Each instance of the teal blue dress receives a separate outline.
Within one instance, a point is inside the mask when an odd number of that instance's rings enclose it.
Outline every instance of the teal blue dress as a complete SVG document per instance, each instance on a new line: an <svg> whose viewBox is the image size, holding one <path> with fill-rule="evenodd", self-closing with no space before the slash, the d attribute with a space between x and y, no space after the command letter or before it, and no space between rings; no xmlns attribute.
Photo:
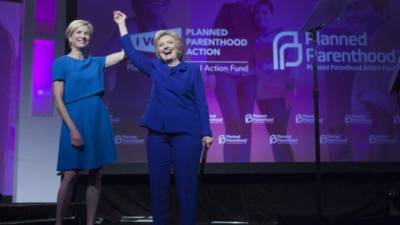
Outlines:
<svg viewBox="0 0 400 225"><path fill-rule="evenodd" d="M85 145L81 148L72 147L70 132L64 121L62 122L59 146L57 171L74 170L87 170L97 168L114 161L116 157L114 139L111 123L108 112L102 100L104 88L104 75L105 57L89 57L82 60L76 59L65 55L56 59L53 64L52 71L52 77L53 81L59 80L64 82L63 101L71 118L82 136Z"/></svg>

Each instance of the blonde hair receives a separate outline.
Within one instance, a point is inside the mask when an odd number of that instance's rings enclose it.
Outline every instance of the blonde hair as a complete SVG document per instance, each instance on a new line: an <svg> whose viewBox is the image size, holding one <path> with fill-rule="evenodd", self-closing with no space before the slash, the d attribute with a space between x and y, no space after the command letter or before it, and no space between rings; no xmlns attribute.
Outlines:
<svg viewBox="0 0 400 225"><path fill-rule="evenodd" d="M68 26L65 32L65 35L68 40L78 28L82 26L87 26L89 30L89 35L92 36L94 29L92 25L89 21L85 20L73 20Z"/></svg>
<svg viewBox="0 0 400 225"><path fill-rule="evenodd" d="M183 42L178 33L174 31L160 30L156 32L154 37L154 41L153 43L155 47L155 53L157 57L160 57L159 46L158 48L158 43L162 37L167 36L168 36L172 37L175 41L178 53L178 58L181 60L183 57L184 51Z"/></svg>

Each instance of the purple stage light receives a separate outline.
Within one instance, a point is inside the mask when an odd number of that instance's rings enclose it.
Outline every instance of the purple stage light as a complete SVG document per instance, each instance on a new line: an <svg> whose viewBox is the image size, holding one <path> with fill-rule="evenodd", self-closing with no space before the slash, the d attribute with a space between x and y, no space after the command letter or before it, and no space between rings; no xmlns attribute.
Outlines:
<svg viewBox="0 0 400 225"><path fill-rule="evenodd" d="M48 116L52 115L53 108L52 101L52 87L51 70L51 66L55 56L54 49L55 51L55 42L51 40L35 40L33 44L33 53L32 76L32 93L31 112L33 116Z"/></svg>

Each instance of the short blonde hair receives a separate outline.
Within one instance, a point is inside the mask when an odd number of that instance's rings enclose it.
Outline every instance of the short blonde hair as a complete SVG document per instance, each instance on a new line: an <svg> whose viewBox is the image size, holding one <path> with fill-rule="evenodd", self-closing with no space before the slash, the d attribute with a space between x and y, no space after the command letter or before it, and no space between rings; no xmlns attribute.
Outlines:
<svg viewBox="0 0 400 225"><path fill-rule="evenodd" d="M89 30L89 35L92 36L94 29L92 25L89 21L85 20L73 20L68 26L65 32L65 35L68 40L78 28L82 26L87 26Z"/></svg>
<svg viewBox="0 0 400 225"><path fill-rule="evenodd" d="M162 37L167 36L168 36L172 37L175 41L178 52L178 58L181 60L183 57L184 51L183 42L178 33L174 31L160 30L155 33L154 39L155 53L158 56L156 57L160 57L159 46L158 48L158 43Z"/></svg>

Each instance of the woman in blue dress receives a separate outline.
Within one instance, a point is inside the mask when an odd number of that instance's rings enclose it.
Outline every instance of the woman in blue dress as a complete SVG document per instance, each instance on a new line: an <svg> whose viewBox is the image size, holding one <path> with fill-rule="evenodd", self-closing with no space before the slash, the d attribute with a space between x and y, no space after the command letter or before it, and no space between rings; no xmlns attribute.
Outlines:
<svg viewBox="0 0 400 225"><path fill-rule="evenodd" d="M158 31L155 35L154 42L157 58L150 58L138 52L134 48L125 23L126 15L119 11L114 11L114 20L118 25L120 32L123 49L132 63L152 81L152 90L148 105L140 125L148 129L147 154L150 177L151 201L154 225L167 225L168 203L171 167L173 169L176 181L179 205L180 225L196 225L197 201L197 176L202 148L208 149L212 142L208 108L204 93L204 88L199 65L183 62L183 44L176 32L164 31Z"/></svg>
<svg viewBox="0 0 400 225"><path fill-rule="evenodd" d="M88 170L89 174L88 186L86 191L87 213L87 225L93 225L101 186L101 175L100 171L103 165L110 163L116 159L114 140L112 129L108 113L102 101L104 87L103 76L103 68L119 63L124 57L124 51L119 52L102 57L85 57L82 51L89 43L94 27L86 20L75 20L69 24L65 32L71 51L66 55L61 56L54 61L52 69L53 91L55 106L62 119L57 169L62 175L62 180L59 189L57 198L56 225L62 225L65 213L71 198L73 187L81 170Z"/></svg>

